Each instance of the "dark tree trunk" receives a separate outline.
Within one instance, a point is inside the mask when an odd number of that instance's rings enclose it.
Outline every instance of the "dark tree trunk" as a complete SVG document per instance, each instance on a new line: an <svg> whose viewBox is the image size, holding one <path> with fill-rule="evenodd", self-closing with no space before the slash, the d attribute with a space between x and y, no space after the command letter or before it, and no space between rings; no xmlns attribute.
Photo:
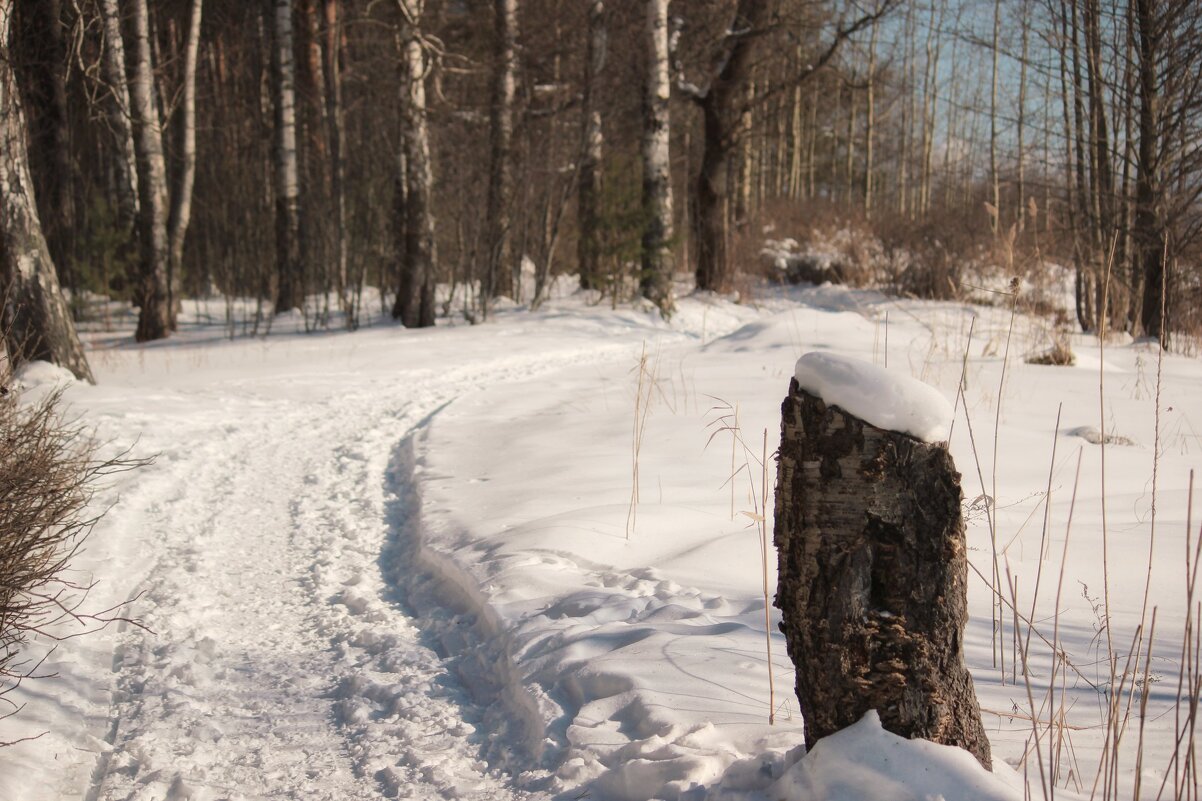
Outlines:
<svg viewBox="0 0 1202 801"><path fill-rule="evenodd" d="M19 3L17 41L19 49L18 66L21 70L28 127L31 170L37 181L36 192L40 205L39 214L51 257L58 267L59 277L64 286L76 288L71 268L75 253L74 239L77 223L75 205L76 168L72 157L66 81L68 57L63 25L61 0L27 0Z"/></svg>
<svg viewBox="0 0 1202 801"><path fill-rule="evenodd" d="M518 19L518 0L494 0L494 56L490 111L490 166L485 228L488 253L483 302L487 304L493 298L512 291L511 282L516 273L510 238L510 219L509 208L513 193L512 150L517 64L516 42Z"/></svg>
<svg viewBox="0 0 1202 801"><path fill-rule="evenodd" d="M13 0L0 0L0 342L2 354L17 364L33 360L46 360L66 368L82 380L92 381L92 374L61 291L37 214L25 143L26 131L11 64L9 43L13 8Z"/></svg>
<svg viewBox="0 0 1202 801"><path fill-rule="evenodd" d="M1160 143L1161 105L1158 59L1162 48L1162 33L1157 24L1157 0L1136 0L1136 16L1139 32L1139 136L1135 223L1134 227L1143 281L1141 325L1145 334L1164 340L1165 327L1161 312L1164 305L1164 263L1166 259L1166 240L1165 225L1158 207L1164 205Z"/></svg>
<svg viewBox="0 0 1202 801"><path fill-rule="evenodd" d="M399 222L397 243L400 271L400 280L393 315L407 327L426 327L435 325L434 288L436 252L435 243L435 223L432 204L433 178L428 133L425 85L427 59L423 45L420 27L424 6L423 0L404 0L406 12L400 33L401 55L400 85L401 93L401 143L400 174L398 178L398 214L405 218Z"/></svg>
<svg viewBox="0 0 1202 801"><path fill-rule="evenodd" d="M696 186L696 231L697 249L696 287L701 290L722 291L729 289L732 278L726 244L727 229L726 208L730 157L739 143L742 117L747 105L747 88L750 80L754 37L747 33L762 30L771 11L770 4L759 0L740 0L723 45L719 71L715 74L707 92L698 99L704 118L702 163Z"/></svg>
<svg viewBox="0 0 1202 801"><path fill-rule="evenodd" d="M794 379L782 408L782 437L778 468L774 538L779 560L778 605L790 655L796 667L796 688L805 724L807 745L856 722L869 710L878 710L884 728L897 734L966 748L988 769L992 764L971 677L963 662L962 641L967 615L966 594L967 564L959 476L945 445L925 443L904 434L881 430L799 389Z"/></svg>
<svg viewBox="0 0 1202 801"><path fill-rule="evenodd" d="M602 164L604 141L601 106L599 96L601 74L604 69L607 55L607 31L604 4L603 0L590 0L588 16L588 38L582 101L582 141L577 200L579 237L578 244L579 278L581 289L597 289L601 287L600 264L600 202L602 187Z"/></svg>

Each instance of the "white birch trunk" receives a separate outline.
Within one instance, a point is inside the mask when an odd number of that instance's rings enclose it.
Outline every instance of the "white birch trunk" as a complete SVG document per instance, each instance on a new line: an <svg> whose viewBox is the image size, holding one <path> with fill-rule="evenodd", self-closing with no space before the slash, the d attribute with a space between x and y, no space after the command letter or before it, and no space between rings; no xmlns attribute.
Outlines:
<svg viewBox="0 0 1202 801"><path fill-rule="evenodd" d="M643 238L641 288L642 294L656 304L665 315L672 312L670 243L673 235L673 220L670 163L670 122L669 111L670 89L668 17L668 0L647 0L646 11L647 63L644 102L644 126L642 146L643 170L643 197L645 226Z"/></svg>
<svg viewBox="0 0 1202 801"><path fill-rule="evenodd" d="M82 380L93 381L86 357L75 330L38 217L26 146L26 127L11 63L9 46L14 0L0 0L0 334L1 356L16 363L44 359L66 368Z"/></svg>
<svg viewBox="0 0 1202 801"><path fill-rule="evenodd" d="M435 225L432 210L432 189L433 179L429 145L425 88L426 62L420 28L424 4L422 0L401 0L405 18L401 30L402 83L401 136L404 191L404 229L401 279L394 314L407 327L434 326Z"/></svg>
<svg viewBox="0 0 1202 801"><path fill-rule="evenodd" d="M147 341L167 337L170 331L168 271L169 250L167 231L167 183L162 141L162 126L156 98L152 60L147 0L135 0L131 5L134 32L133 73L130 83L131 112L138 171L139 205L139 235L141 255L141 285L138 293L141 306L136 336L137 341Z"/></svg>
<svg viewBox="0 0 1202 801"><path fill-rule="evenodd" d="M117 211L119 224L122 229L133 228L138 214L138 176L131 118L131 105L123 39L121 34L119 0L100 0L100 11L103 27L103 56L101 66L103 77L109 88L110 94L105 105L107 122L114 138L118 157L115 172L117 195Z"/></svg>
<svg viewBox="0 0 1202 801"><path fill-rule="evenodd" d="M299 172L297 158L295 92L295 64L293 51L292 18L292 0L274 0L273 29L273 79L275 116L274 147L276 254L276 272L277 276L276 311L283 312L303 306L305 292L299 247Z"/></svg>
<svg viewBox="0 0 1202 801"><path fill-rule="evenodd" d="M168 228L169 253L168 272L169 312L172 328L176 328L176 309L181 299L180 289L185 238L190 221L196 166L196 75L199 46L203 0L191 0L188 30L183 62L179 132L179 151L180 163L175 184L172 188Z"/></svg>

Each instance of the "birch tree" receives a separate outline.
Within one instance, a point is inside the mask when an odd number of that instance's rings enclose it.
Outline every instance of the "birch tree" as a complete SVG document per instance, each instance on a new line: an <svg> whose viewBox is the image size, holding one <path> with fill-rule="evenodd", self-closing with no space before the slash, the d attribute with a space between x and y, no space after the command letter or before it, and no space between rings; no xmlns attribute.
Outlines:
<svg viewBox="0 0 1202 801"><path fill-rule="evenodd" d="M167 226L169 250L168 272L169 312L172 329L176 327L176 310L180 300L180 286L182 276L185 238L190 222L196 167L196 73L200 36L203 0L191 0L183 63L178 137L179 161L176 177L172 183L171 200Z"/></svg>
<svg viewBox="0 0 1202 801"><path fill-rule="evenodd" d="M300 249L299 175L297 154L295 85L295 65L293 53L292 19L293 5L292 0L273 0L272 29L272 85L274 108L273 168L275 192L276 286L275 307L277 314L304 306L305 288Z"/></svg>
<svg viewBox="0 0 1202 801"><path fill-rule="evenodd" d="M100 0L99 8L103 30L101 73L108 89L104 102L105 118L112 137L115 150L114 180L118 227L123 231L133 229L138 215L138 172L131 121L131 106L124 43L121 32L121 19L117 0Z"/></svg>
<svg viewBox="0 0 1202 801"><path fill-rule="evenodd" d="M157 106L152 63L149 18L147 0L134 0L130 6L134 33L133 72L130 83L131 111L138 176L139 204L140 282L137 293L140 310L135 338L140 342L164 338L169 335L171 327L170 291L168 281L167 184L165 160L163 153L161 120Z"/></svg>
<svg viewBox="0 0 1202 801"><path fill-rule="evenodd" d="M39 222L29 169L24 115L21 108L10 53L14 0L0 0L0 331L1 355L15 364L35 360L46 360L66 368L82 380L92 381L92 374L60 288L56 272Z"/></svg>
<svg viewBox="0 0 1202 801"><path fill-rule="evenodd" d="M396 254L400 264L400 281L392 315L408 327L433 326L435 322L434 299L436 249L435 240L435 224L432 207L433 179L428 134L425 85L427 62L421 26L425 0L396 0L402 17L399 34L401 49L401 153L398 162L402 171L397 182L405 185L398 211L405 217L397 222L400 233L397 239L400 252Z"/></svg>
<svg viewBox="0 0 1202 801"><path fill-rule="evenodd" d="M670 165L670 103L668 0L646 0L647 61L644 94L644 127L642 145L644 229L642 241L640 288L643 296L652 300L665 316L672 312L670 243L672 238L673 219Z"/></svg>

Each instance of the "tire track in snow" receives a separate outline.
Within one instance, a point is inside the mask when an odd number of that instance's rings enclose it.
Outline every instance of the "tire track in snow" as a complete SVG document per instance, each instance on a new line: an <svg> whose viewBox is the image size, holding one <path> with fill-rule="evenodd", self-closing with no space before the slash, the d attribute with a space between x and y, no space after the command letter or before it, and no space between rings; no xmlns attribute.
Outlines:
<svg viewBox="0 0 1202 801"><path fill-rule="evenodd" d="M438 373L398 375L364 391L318 402L252 401L234 407L238 422L216 439L193 433L194 441L180 443L171 492L133 512L165 539L134 613L158 634L127 631L118 654L113 751L100 764L91 796L99 801L207 801L300 798L318 801L386 797L488 799L525 798L488 744L496 735L495 689L465 688L453 667L456 653L440 656L400 600L418 577L405 575L409 528L398 523L411 476L389 474L398 447L436 410L485 381L519 380L585 361L608 361L628 355L629 345L612 344L517 356Z"/></svg>

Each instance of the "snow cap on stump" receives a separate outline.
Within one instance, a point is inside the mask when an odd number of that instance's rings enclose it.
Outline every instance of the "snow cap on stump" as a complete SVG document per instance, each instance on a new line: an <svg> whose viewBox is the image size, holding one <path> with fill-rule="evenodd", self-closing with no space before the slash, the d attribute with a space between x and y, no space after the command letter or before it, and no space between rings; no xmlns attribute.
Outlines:
<svg viewBox="0 0 1202 801"><path fill-rule="evenodd" d="M877 366L862 360L820 352L811 352L802 356L795 365L795 377L801 389L881 429L904 433L929 443L947 441L954 412L951 405L939 390L919 380Z"/></svg>

